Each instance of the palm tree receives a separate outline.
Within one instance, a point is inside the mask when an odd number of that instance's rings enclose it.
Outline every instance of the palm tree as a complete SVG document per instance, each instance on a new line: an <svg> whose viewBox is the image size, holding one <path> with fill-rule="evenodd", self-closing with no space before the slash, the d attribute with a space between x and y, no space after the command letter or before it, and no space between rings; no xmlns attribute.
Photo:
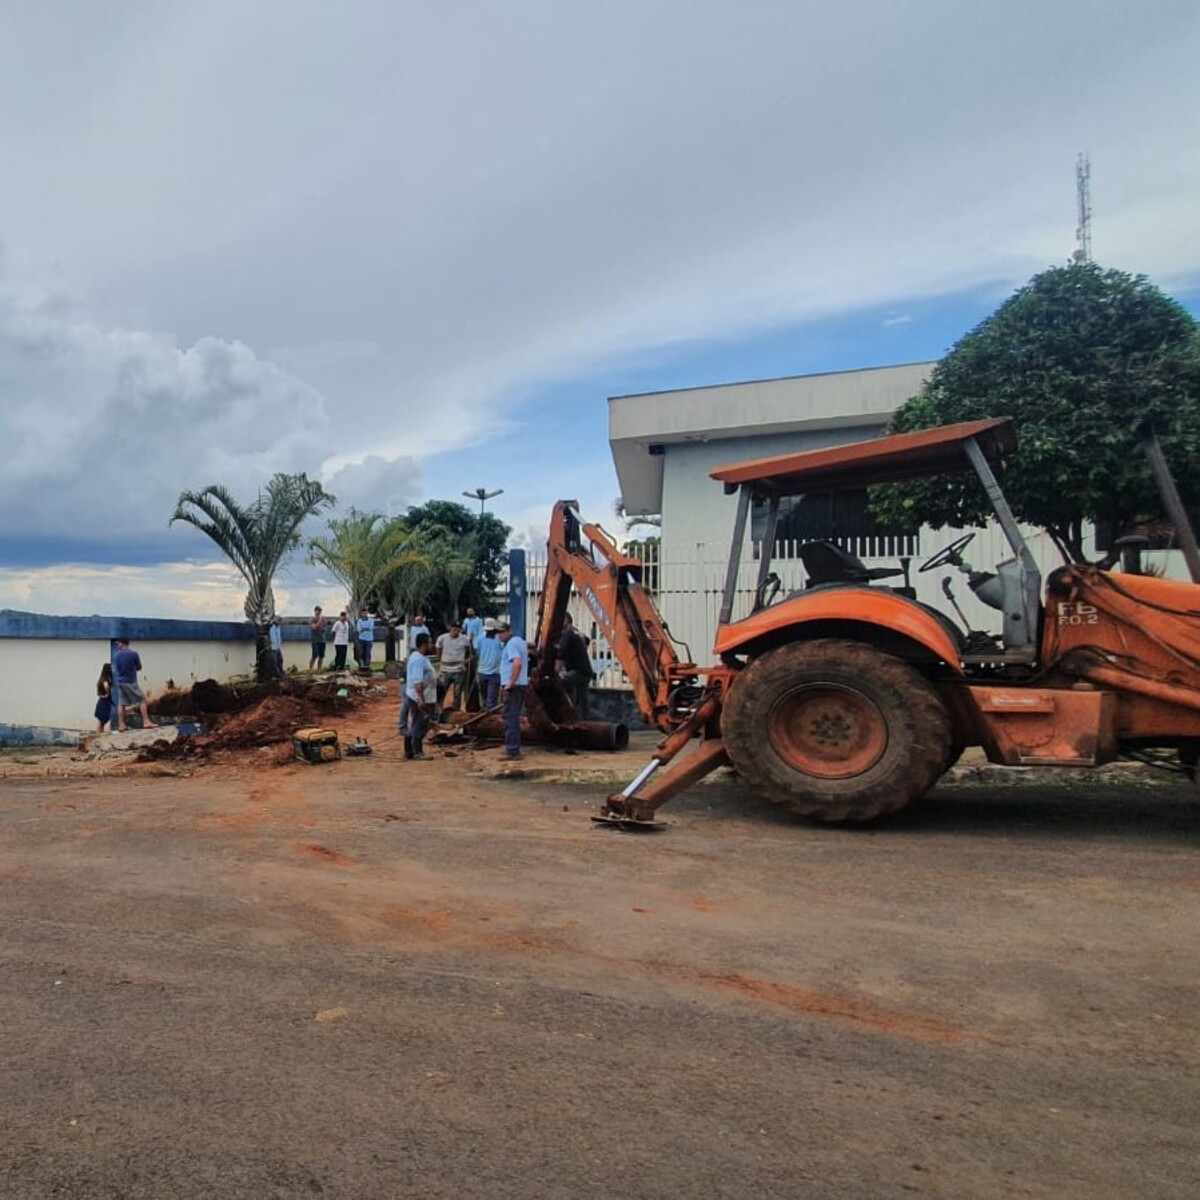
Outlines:
<svg viewBox="0 0 1200 1200"><path fill-rule="evenodd" d="M364 605L375 604L388 626L388 662L394 658L394 640L392 632L396 614L391 611L387 582L398 571L426 566L427 556L420 542L401 518L389 518L377 513L363 513L352 508L346 518L329 520L329 536L310 539L308 551L309 561L327 569L343 584L349 594L351 611L357 613Z"/></svg>
<svg viewBox="0 0 1200 1200"><path fill-rule="evenodd" d="M388 618L388 662L395 658L394 629L396 622L406 620L425 605L430 591L437 577L429 543L418 536L414 542L420 549L420 554L397 568L383 583L380 589L380 603Z"/></svg>
<svg viewBox="0 0 1200 1200"><path fill-rule="evenodd" d="M476 572L477 543L473 535L465 535L443 543L439 557L438 568L446 587L450 604L449 621L457 621L459 617L459 600L466 584Z"/></svg>
<svg viewBox="0 0 1200 1200"><path fill-rule="evenodd" d="M269 626L276 615L272 579L284 561L299 543L299 528L305 519L336 501L319 483L302 473L290 475L277 472L251 505L242 507L222 485L211 485L198 492L181 492L171 520L189 523L211 538L236 567L249 586L243 612L256 627L256 675L260 682L275 677L277 672L269 644Z"/></svg>

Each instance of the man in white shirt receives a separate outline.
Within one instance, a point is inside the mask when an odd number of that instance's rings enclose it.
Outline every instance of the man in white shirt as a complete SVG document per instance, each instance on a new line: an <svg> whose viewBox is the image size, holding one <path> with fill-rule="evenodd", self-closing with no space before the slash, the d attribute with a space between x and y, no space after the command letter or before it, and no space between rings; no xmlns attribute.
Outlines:
<svg viewBox="0 0 1200 1200"><path fill-rule="evenodd" d="M415 648L417 637L423 634L427 637L431 636L423 614L418 612L414 617L412 623L409 628L409 649Z"/></svg>
<svg viewBox="0 0 1200 1200"><path fill-rule="evenodd" d="M511 760L521 759L521 721L528 682L528 651L524 639L514 633L508 621L502 620L499 624L499 638L503 645L500 673L504 702L503 717L505 736L505 757Z"/></svg>
<svg viewBox="0 0 1200 1200"><path fill-rule="evenodd" d="M448 631L437 638L436 647L439 658L440 681L443 692L442 704L445 709L455 711L462 707L464 696L469 657L471 651L470 642L457 623L452 623Z"/></svg>
<svg viewBox="0 0 1200 1200"><path fill-rule="evenodd" d="M346 670L346 661L350 639L350 627L346 610L342 610L338 618L333 624L333 629L335 653L334 670Z"/></svg>
<svg viewBox="0 0 1200 1200"><path fill-rule="evenodd" d="M428 725L428 709L436 703L436 674L428 656L431 648L429 634L423 633L417 636L416 645L407 658L404 697L401 714L400 727L404 734L404 753L406 759L421 760L425 758L423 751L423 741Z"/></svg>

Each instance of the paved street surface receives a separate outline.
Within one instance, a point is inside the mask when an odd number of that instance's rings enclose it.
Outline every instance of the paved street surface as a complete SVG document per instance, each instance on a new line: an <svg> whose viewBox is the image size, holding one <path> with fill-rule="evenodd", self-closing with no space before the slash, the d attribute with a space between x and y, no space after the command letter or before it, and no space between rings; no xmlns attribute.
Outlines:
<svg viewBox="0 0 1200 1200"><path fill-rule="evenodd" d="M857 832L807 827L745 800L731 781L700 788L665 811L670 827L658 834L625 834L589 825L602 786L478 778L481 753L406 765L383 753L330 766L208 767L191 776L0 780L0 1197L353 1197L1194 1197L1200 1190L1196 1084L1200 811L1182 787L946 788L895 824Z"/></svg>

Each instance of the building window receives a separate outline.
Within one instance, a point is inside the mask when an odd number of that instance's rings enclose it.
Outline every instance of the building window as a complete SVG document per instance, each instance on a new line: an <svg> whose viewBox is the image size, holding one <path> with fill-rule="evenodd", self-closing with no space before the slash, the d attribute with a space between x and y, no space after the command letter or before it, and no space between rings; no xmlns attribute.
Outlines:
<svg viewBox="0 0 1200 1200"><path fill-rule="evenodd" d="M781 497L773 558L796 559L799 546L808 541L830 541L861 559L912 557L919 556L919 528L901 529L880 525L870 512L866 488L792 497ZM761 554L761 543L766 531L768 506L764 500L753 505L751 533L755 559Z"/></svg>

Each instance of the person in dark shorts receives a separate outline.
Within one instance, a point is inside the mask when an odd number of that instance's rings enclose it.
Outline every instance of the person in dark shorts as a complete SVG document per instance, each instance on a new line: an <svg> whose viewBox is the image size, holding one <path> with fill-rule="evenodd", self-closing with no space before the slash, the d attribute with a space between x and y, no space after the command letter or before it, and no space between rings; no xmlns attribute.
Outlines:
<svg viewBox="0 0 1200 1200"><path fill-rule="evenodd" d="M151 728L146 698L138 683L138 673L144 669L141 659L137 652L130 649L128 638L117 639L117 649L113 662L115 679L118 695L118 731L126 731L125 717L126 707L135 706L139 708L143 728Z"/></svg>
<svg viewBox="0 0 1200 1200"><path fill-rule="evenodd" d="M324 659L328 625L320 606L315 606L310 624L311 656L308 670L312 672L322 668Z"/></svg>

